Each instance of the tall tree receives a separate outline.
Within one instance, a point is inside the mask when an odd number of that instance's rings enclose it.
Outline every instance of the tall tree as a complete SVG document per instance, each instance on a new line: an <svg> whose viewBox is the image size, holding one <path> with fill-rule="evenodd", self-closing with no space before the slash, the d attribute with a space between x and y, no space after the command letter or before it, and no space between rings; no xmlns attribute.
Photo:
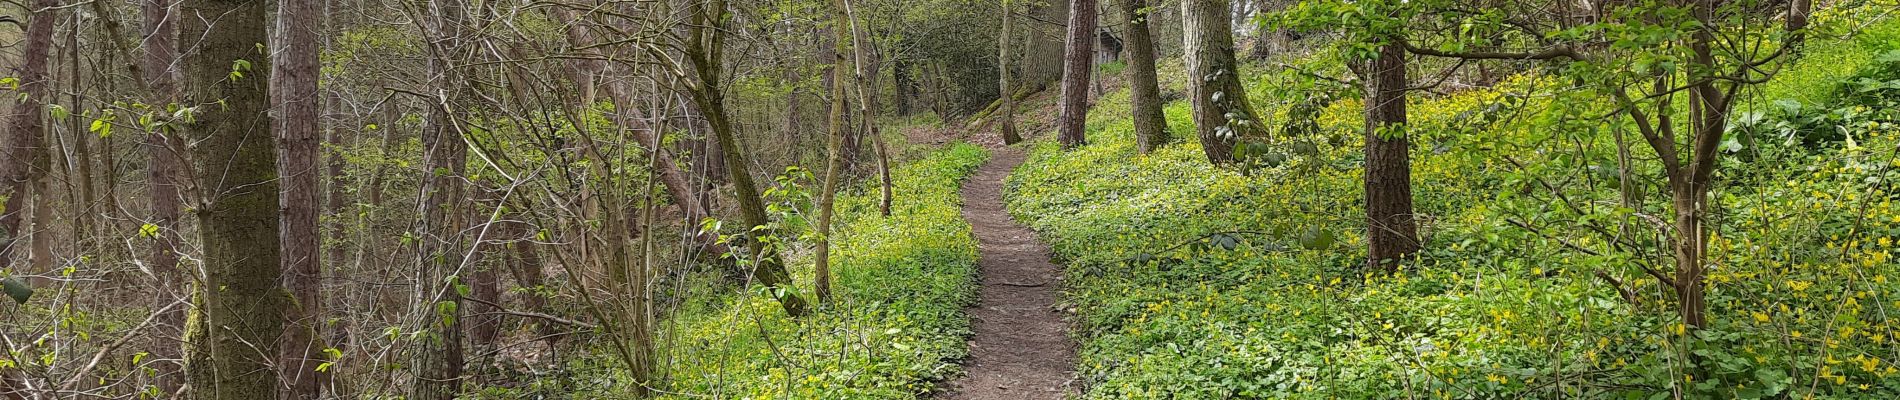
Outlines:
<svg viewBox="0 0 1900 400"><path fill-rule="evenodd" d="M464 361L461 298L457 288L462 267L465 241L462 227L465 217L464 178L467 150L464 140L463 109L469 88L457 63L464 59L465 45L466 4L458 0L431 0L427 2L424 37L429 38L427 69L431 91L429 111L422 134L423 166L418 204L417 276L415 294L410 315L419 319L419 334L411 346L412 369L414 377L410 398L416 400L448 400L457 397L461 389Z"/></svg>
<svg viewBox="0 0 1900 400"><path fill-rule="evenodd" d="M821 304L830 302L830 237L832 221L835 213L835 197L843 167L842 152L846 109L845 95L842 85L831 85L830 104L827 120L826 154L827 162L818 203L819 213L815 226L816 236L814 293ZM839 27L848 24L844 0L833 0L834 21ZM835 71L843 70L847 64L841 52L829 51L834 56L830 70ZM844 35L841 29L834 28L834 45L844 43Z"/></svg>
<svg viewBox="0 0 1900 400"><path fill-rule="evenodd" d="M181 242L177 227L180 216L179 180L183 162L179 152L187 151L182 142L170 129L161 127L148 131L145 144L148 154L147 174L149 187L148 196L150 211L148 222L154 229L148 262L158 279L160 290L154 303L171 304L185 291L188 274L179 263ZM173 66L176 59L174 19L170 17L172 1L166 0L145 0L141 3L144 16L145 41L141 47L145 53L141 61L141 71L156 105L168 106L178 102L177 73ZM183 383L182 369L177 362L162 361L155 367L158 377L158 387L162 393L175 393ZM177 331L165 331L161 335L181 335L186 320L185 307L166 308L159 320L163 325ZM181 359L181 348L177 346L160 346L152 352L160 361Z"/></svg>
<svg viewBox="0 0 1900 400"><path fill-rule="evenodd" d="M1016 118L1014 93L1011 86L1009 61L1011 57L1010 45L1012 38L1012 30L1015 18L1015 9L1010 0L1002 0L1001 5L1002 28L998 40L998 62L999 84L1001 98L1000 123L999 127L1003 143L1007 145L1012 145L1022 141L1015 125Z"/></svg>
<svg viewBox="0 0 1900 400"><path fill-rule="evenodd" d="M280 398L288 399L316 399L321 395L317 367L321 359L321 301L319 217L318 121L320 108L318 92L319 67L317 34L322 16L317 0L278 0L277 37L272 68L271 98L276 106L275 130L279 148L278 171L282 186L282 261L285 285L293 300L286 310L285 334L279 345L279 365L285 381Z"/></svg>
<svg viewBox="0 0 1900 400"><path fill-rule="evenodd" d="M855 86L857 90L860 117L857 136L871 138L877 160L876 168L880 182L880 215L887 217L891 215L891 206L893 199L893 186L889 162L890 158L887 145L875 122L878 109L875 102L877 89L876 74L877 64L871 51L872 44L866 29L860 27L851 0L843 0L843 9L846 14L846 21L852 32L852 44L855 67Z"/></svg>
<svg viewBox="0 0 1900 400"><path fill-rule="evenodd" d="M1242 138L1265 136L1264 126L1249 104L1244 87L1239 80L1229 15L1231 8L1226 0L1182 0L1182 7L1186 63L1189 71L1189 83L1191 94L1192 117L1205 154L1209 162L1215 164L1226 164L1234 161L1233 150Z"/></svg>
<svg viewBox="0 0 1900 400"><path fill-rule="evenodd" d="M179 18L178 43L181 47L185 103L192 107L192 117L181 125L191 145L196 206L203 278L195 293L194 316L186 331L186 366L193 398L211 400L272 399L277 397L278 374L274 371L275 351L259 349L260 344L276 343L282 333L285 302L281 284L279 185L275 165L275 142L269 137L269 58L257 45L268 42L265 2L248 0L186 0L179 4L179 15L220 16L216 18Z"/></svg>
<svg viewBox="0 0 1900 400"><path fill-rule="evenodd" d="M4 207L0 207L0 233L5 239L0 245L0 263L9 263L14 250L21 246L17 240L42 227L23 225L28 206L35 197L45 197L43 178L51 167L51 159L45 143L46 132L44 119L47 108L49 66L55 21L54 12L58 0L34 0L29 11L23 57L14 70L22 96L9 119L9 138L4 161L0 163L1 196L5 196ZM37 215L48 213L34 206L35 221L45 220ZM40 235L33 235L36 254L39 249ZM44 255L35 254L31 256L37 263Z"/></svg>
<svg viewBox="0 0 1900 400"><path fill-rule="evenodd" d="M1145 154L1164 144L1168 139L1167 128L1160 97L1154 44L1150 24L1150 14L1153 10L1147 0L1120 0L1122 14L1128 25L1126 47L1128 66L1123 70L1130 89L1130 104L1138 151Z"/></svg>
<svg viewBox="0 0 1900 400"><path fill-rule="evenodd" d="M1364 61L1361 72L1364 82L1365 163L1364 184L1367 225L1369 265L1395 272L1399 261L1420 249L1413 209L1408 136L1405 130L1407 120L1406 101L1407 83L1405 51L1402 36L1394 35L1386 39L1372 59Z"/></svg>
<svg viewBox="0 0 1900 400"><path fill-rule="evenodd" d="M1060 99L1060 114L1058 118L1058 140L1064 148L1071 149L1087 144L1084 130L1088 105L1089 82L1093 69L1094 52L1093 48L1096 38L1098 6L1096 0L1070 0Z"/></svg>
<svg viewBox="0 0 1900 400"><path fill-rule="evenodd" d="M773 233L753 228L770 226L759 191L747 166L752 165L737 145L735 132L725 107L722 79L725 26L729 24L731 16L724 0L709 0L704 2L694 1L689 6L689 17L684 49L685 57L690 65L686 71L678 71L693 99L704 113L724 152L733 189L747 232L736 241L748 251L753 281L767 288L790 316L804 316L807 312L807 304L803 298L789 290L792 282L776 249L768 249L769 244L758 236Z"/></svg>

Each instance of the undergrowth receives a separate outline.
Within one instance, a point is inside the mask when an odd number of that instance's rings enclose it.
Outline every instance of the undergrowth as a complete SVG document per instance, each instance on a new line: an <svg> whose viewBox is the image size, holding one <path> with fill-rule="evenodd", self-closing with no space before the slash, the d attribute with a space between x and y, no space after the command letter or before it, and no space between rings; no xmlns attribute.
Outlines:
<svg viewBox="0 0 1900 400"><path fill-rule="evenodd" d="M959 186L988 156L986 149L959 142L893 169L895 196L891 217L879 216L876 182L839 195L833 258L834 302L812 315L795 320L786 316L775 301L757 290L735 295L730 288L708 291L726 294L693 300L659 324L661 398L804 399L909 399L932 390L935 382L957 372L956 361L965 356L969 322L961 308L974 301L976 246L968 224L961 218ZM618 361L604 350L568 360L568 370L581 371L575 378L539 381L545 391L575 398L622 398L629 383ZM807 259L792 264L798 290L810 290L813 264ZM778 186L783 190L817 190L811 181L800 179L797 187ZM780 216L797 220L813 210L803 209Z"/></svg>
<svg viewBox="0 0 1900 400"><path fill-rule="evenodd" d="M1010 176L1005 189L1012 214L1044 236L1067 267L1069 300L1076 306L1083 397L1099 399L1358 398L1668 398L1677 390L1689 398L1900 398L1900 333L1888 313L1900 304L1900 267L1890 259L1900 220L1889 181L1900 178L1891 166L1900 132L1866 122L1894 117L1893 93L1900 92L1900 57L1884 56L1900 43L1864 37L1814 42L1819 52L1798 62L1740 110L1765 109L1779 101L1794 101L1828 112L1857 112L1856 125L1834 125L1853 140L1760 140L1756 148L1729 143L1716 195L1708 328L1689 334L1675 316L1670 292L1641 271L1657 254L1611 247L1588 226L1627 226L1631 232L1655 232L1646 218L1669 215L1652 160L1632 167L1652 197L1637 208L1619 207L1614 123L1565 119L1583 106L1602 116L1610 103L1580 95L1550 71L1533 70L1488 89L1412 99L1413 179L1425 250L1405 271L1389 276L1362 273L1364 233L1359 101L1340 98L1315 112L1313 131L1277 131L1276 148L1295 148L1285 162L1244 172L1210 166L1194 141L1185 101L1165 108L1175 143L1145 155L1135 154L1125 92L1107 95L1090 114L1088 146L1065 152L1052 143L1038 143L1029 159ZM1311 96L1287 86L1301 73L1279 69L1247 80L1263 114L1278 122ZM1795 116L1762 114L1754 122L1803 132ZM1898 25L1888 19L1868 33L1890 38ZM1869 82L1894 86L1864 92Z"/></svg>

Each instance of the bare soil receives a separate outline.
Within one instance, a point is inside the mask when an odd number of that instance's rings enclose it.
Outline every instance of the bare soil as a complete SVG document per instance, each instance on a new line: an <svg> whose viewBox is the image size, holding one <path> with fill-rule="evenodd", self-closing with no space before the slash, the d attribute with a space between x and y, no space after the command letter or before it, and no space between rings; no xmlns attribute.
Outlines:
<svg viewBox="0 0 1900 400"><path fill-rule="evenodd" d="M965 310L972 319L974 335L969 343L970 355L965 364L966 375L949 383L948 390L935 397L942 399L990 400L995 399L1061 399L1075 394L1074 346L1068 335L1067 312L1060 309L1061 268L1050 262L1048 249L1031 230L1015 223L1006 212L1002 196L1002 181L1026 156L1020 148L995 148L992 157L962 189L964 218L971 224L979 244L980 287L978 304Z"/></svg>

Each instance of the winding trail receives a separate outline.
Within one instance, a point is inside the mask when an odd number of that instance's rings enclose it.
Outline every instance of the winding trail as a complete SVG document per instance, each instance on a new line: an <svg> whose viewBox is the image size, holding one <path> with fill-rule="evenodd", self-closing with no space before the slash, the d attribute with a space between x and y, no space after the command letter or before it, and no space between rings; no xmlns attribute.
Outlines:
<svg viewBox="0 0 1900 400"><path fill-rule="evenodd" d="M962 188L963 216L972 226L980 251L978 266L980 274L978 305L965 310L972 319L974 336L970 341L970 355L965 364L966 375L950 383L937 398L967 400L1061 399L1074 394L1074 347L1067 334L1066 313L1058 309L1061 268L1050 262L1048 249L1031 230L1015 223L1006 212L1002 196L1003 179L1027 157L1021 148L995 148L991 158Z"/></svg>

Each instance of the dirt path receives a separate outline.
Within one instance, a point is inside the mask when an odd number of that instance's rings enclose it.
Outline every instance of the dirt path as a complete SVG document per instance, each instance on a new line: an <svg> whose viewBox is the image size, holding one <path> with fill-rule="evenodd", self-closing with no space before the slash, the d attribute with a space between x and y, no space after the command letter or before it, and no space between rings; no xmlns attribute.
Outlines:
<svg viewBox="0 0 1900 400"><path fill-rule="evenodd" d="M1060 268L1049 261L1049 250L1031 230L1017 224L1007 215L1002 198L1002 181L1025 157L1022 149L1002 148L994 150L992 157L962 189L964 218L970 222L980 245L979 270L981 274L978 305L966 310L972 319L974 336L970 343L970 356L965 363L966 375L950 383L938 399L1061 399L1074 393L1073 346L1067 334L1067 314L1057 309L1061 285Z"/></svg>

